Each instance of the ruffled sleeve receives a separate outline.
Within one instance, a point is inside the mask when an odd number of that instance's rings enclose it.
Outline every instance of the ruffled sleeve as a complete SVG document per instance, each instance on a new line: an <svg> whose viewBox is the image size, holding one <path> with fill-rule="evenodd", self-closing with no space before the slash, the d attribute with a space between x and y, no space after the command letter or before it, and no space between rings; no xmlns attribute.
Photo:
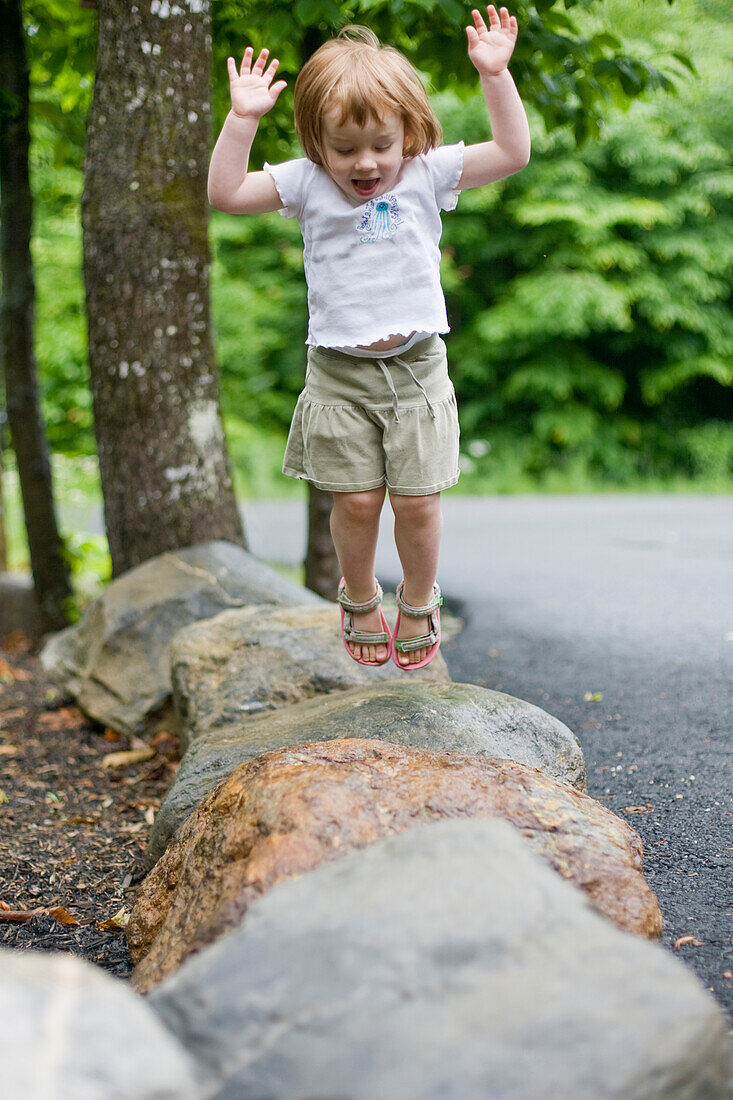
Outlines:
<svg viewBox="0 0 733 1100"><path fill-rule="evenodd" d="M282 205L278 212L282 216L287 218L300 217L303 211L305 192L310 172L314 169L314 165L304 157L275 165L266 162L263 167L272 177L279 195Z"/></svg>
<svg viewBox="0 0 733 1100"><path fill-rule="evenodd" d="M453 210L456 206L460 192L458 186L463 170L463 163L464 141L455 144L445 145L431 150L424 156L433 184L437 203L440 209L448 211Z"/></svg>

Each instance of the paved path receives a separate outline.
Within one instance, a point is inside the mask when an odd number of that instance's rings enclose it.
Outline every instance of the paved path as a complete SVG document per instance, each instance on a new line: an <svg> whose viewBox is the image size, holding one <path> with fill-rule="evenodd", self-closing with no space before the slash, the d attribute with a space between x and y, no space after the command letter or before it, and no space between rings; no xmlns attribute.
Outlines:
<svg viewBox="0 0 733 1100"><path fill-rule="evenodd" d="M445 531L439 580L449 601L466 619L466 630L445 649L453 678L497 689L536 703L565 722L580 738L588 765L590 793L632 824L644 839L647 877L658 896L665 920L664 942L671 950L676 940L694 936L676 952L733 1013L733 818L731 814L733 722L733 497L665 497L633 496L468 498L444 494ZM298 502L258 503L244 506L252 550L265 558L296 563L302 558L305 535L304 507ZM386 511L376 570L384 585L400 578Z"/></svg>

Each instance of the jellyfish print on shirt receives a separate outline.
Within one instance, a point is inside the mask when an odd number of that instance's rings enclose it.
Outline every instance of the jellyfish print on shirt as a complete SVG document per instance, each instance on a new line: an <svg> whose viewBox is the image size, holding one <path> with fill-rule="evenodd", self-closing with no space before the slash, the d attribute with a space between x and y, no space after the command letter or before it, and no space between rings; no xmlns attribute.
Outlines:
<svg viewBox="0 0 733 1100"><path fill-rule="evenodd" d="M389 239L395 235L398 226L404 221L399 215L399 208L396 196L392 193L388 193L370 200L366 203L362 217L355 227L362 234L360 238L361 243L372 243L382 239Z"/></svg>

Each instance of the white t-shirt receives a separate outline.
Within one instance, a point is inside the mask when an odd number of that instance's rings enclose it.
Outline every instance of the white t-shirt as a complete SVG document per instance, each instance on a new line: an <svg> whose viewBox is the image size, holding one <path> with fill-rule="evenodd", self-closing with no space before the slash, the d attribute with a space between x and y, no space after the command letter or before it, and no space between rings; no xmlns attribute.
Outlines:
<svg viewBox="0 0 733 1100"><path fill-rule="evenodd" d="M454 209L460 192L456 189L462 173L464 142L440 147L404 161L396 185L388 192L364 203L349 198L321 167L304 158L276 165L264 164L274 181L283 204L280 215L298 218L304 240L304 262L308 291L309 326L306 344L330 347L352 347L376 342L395 334L449 332L444 298L439 275L441 223L440 210Z"/></svg>

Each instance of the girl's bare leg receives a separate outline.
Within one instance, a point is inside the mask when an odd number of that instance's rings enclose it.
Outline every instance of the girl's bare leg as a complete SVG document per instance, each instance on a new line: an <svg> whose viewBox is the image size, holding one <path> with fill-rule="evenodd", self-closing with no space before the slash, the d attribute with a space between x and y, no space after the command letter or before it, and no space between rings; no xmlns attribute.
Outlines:
<svg viewBox="0 0 733 1100"><path fill-rule="evenodd" d="M356 603L366 602L374 596L376 588L374 566L379 527L379 520L385 496L384 486L375 489L358 492L340 493L334 492L330 524L332 537L346 585L347 596ZM361 645L348 643L353 655L373 662L385 659L388 650L385 645ZM354 628L366 631L382 631L379 608L363 614L353 614Z"/></svg>
<svg viewBox="0 0 733 1100"><path fill-rule="evenodd" d="M437 576L439 553L443 524L439 493L423 496L390 495L390 501L395 517L394 533L397 550L402 564L404 580L403 597L406 603L416 606L425 606L433 598L433 587ZM414 618L401 615L398 638L403 639L419 637L428 631L428 618ZM427 646L409 653L398 653L397 658L400 664L418 663L427 654Z"/></svg>

